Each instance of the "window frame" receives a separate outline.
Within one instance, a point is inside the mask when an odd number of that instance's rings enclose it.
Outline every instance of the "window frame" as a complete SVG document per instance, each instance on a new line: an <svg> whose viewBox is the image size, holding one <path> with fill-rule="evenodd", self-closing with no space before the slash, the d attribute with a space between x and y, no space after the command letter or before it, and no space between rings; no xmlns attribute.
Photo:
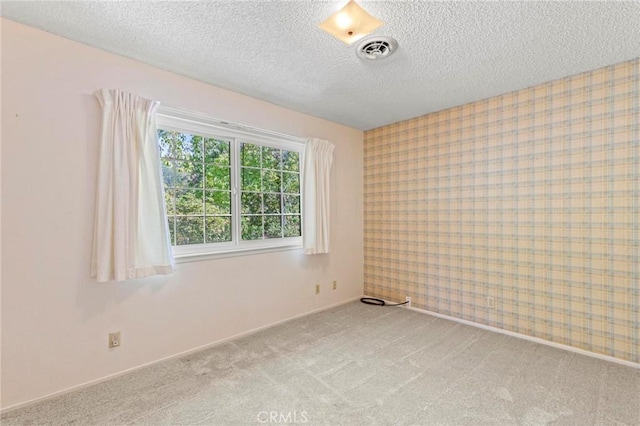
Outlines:
<svg viewBox="0 0 640 426"><path fill-rule="evenodd" d="M156 125L158 129L180 132L230 141L231 224L232 241L172 246L174 256L177 263L266 252L302 249L302 235L298 237L286 237L255 240L242 240L241 235L242 216L241 211L241 143L247 143L298 152L300 164L300 195L302 200L302 164L305 140L301 138L215 119L199 113L195 113L167 107L159 106L156 115ZM300 215L301 235L304 221L301 207Z"/></svg>

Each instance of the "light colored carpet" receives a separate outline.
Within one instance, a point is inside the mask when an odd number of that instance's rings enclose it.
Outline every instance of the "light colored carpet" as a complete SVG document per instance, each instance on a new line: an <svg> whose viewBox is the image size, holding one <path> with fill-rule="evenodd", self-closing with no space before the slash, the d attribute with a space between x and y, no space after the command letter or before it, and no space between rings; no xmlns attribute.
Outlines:
<svg viewBox="0 0 640 426"><path fill-rule="evenodd" d="M595 359L440 319L401 308L368 306L355 302L297 320L179 359L164 362L94 386L2 415L2 425L63 424L88 425L221 425L286 423L340 425L538 425L551 424L596 425L640 425L640 370Z"/></svg>

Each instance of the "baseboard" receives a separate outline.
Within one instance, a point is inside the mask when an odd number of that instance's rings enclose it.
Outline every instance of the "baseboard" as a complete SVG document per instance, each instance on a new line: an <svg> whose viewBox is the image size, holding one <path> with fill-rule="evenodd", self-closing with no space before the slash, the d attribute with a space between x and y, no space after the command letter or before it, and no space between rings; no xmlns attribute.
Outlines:
<svg viewBox="0 0 640 426"><path fill-rule="evenodd" d="M600 354L582 349L570 346L523 334L483 324L446 315L418 308L402 306L402 308L448 320L460 323L493 332L533 342L560 349L603 360L633 368L640 369L640 364L606 355ZM398 302L390 301L385 301L392 304ZM364 296L367 297L374 297L372 296Z"/></svg>
<svg viewBox="0 0 640 426"><path fill-rule="evenodd" d="M96 379L58 391L39 397L23 402L6 407L0 408L0 415L50 399L75 391L101 383L121 376L165 361L178 358L223 344L233 340L248 336L293 320L301 318L352 302L360 299L361 296L357 296L301 314L271 323L231 336L172 355L100 378Z"/></svg>

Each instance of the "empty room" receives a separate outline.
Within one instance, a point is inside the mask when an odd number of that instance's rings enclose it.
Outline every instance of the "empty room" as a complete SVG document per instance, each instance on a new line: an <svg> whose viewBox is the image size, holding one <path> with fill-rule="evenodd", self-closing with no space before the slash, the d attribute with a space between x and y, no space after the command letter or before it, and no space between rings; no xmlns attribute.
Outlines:
<svg viewBox="0 0 640 426"><path fill-rule="evenodd" d="M640 1L540 1L1 1L0 5L1 131L0 423L4 425L234 425L257 424L386 425L640 425Z"/></svg>

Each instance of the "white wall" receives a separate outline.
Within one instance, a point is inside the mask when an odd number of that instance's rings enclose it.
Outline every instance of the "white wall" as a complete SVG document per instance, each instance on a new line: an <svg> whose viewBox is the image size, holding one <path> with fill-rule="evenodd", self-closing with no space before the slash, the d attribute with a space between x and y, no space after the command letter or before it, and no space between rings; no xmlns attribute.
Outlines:
<svg viewBox="0 0 640 426"><path fill-rule="evenodd" d="M172 355L259 327L363 294L362 152L363 132L202 83L2 19L2 407L8 407ZM332 141L336 145L332 204L333 250L331 255L304 257L299 250L180 264L173 276L135 280L123 283L98 284L89 277L100 108L92 93L98 88L121 88L158 101L168 106L202 112L220 118L298 136L314 136ZM122 347L114 350L107 349L107 332L122 330ZM318 297L313 292L316 281L324 285ZM339 290L329 289L333 278L339 281Z"/></svg>

